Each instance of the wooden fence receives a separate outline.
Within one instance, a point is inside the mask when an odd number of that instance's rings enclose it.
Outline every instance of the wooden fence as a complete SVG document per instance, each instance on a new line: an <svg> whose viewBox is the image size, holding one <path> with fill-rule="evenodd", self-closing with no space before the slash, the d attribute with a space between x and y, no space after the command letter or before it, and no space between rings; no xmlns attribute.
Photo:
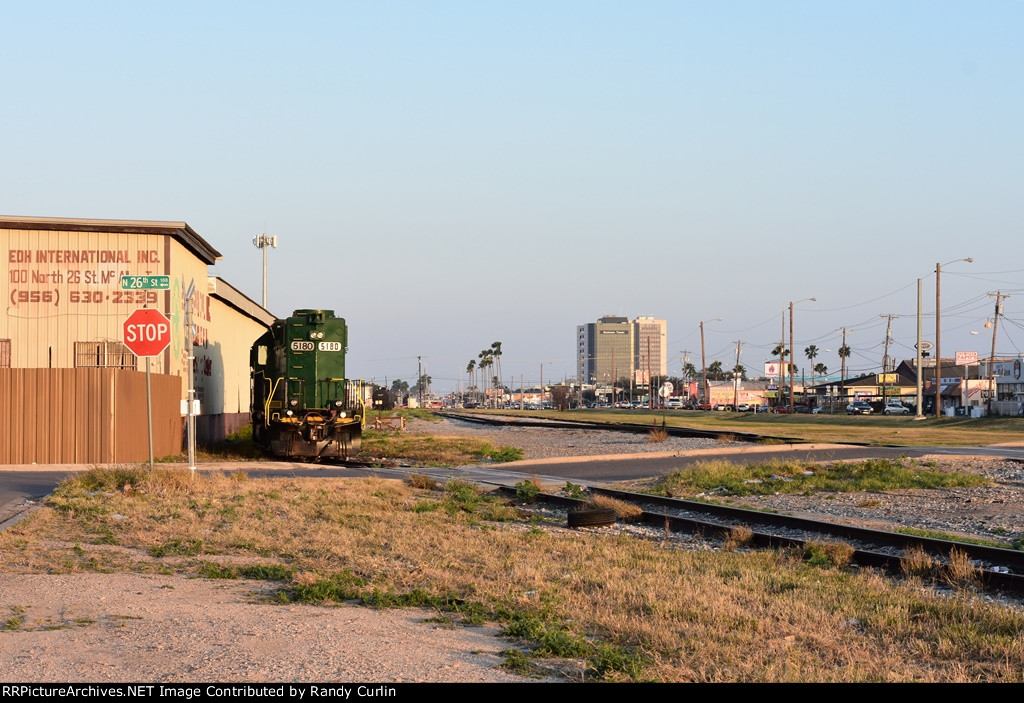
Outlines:
<svg viewBox="0 0 1024 703"><path fill-rule="evenodd" d="M37 369L0 369L0 464L115 463L148 461L148 445L145 373L111 368ZM180 414L181 380L179 376L152 374L154 457L180 454L182 447L182 423Z"/></svg>

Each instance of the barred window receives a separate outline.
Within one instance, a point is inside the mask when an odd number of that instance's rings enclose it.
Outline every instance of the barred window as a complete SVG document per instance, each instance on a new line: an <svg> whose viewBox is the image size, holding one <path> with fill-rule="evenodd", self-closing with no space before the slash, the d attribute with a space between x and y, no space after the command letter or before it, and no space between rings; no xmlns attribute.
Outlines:
<svg viewBox="0 0 1024 703"><path fill-rule="evenodd" d="M75 367L96 367L117 368L134 370L137 368L136 357L123 343L114 341L100 341L96 342L75 342Z"/></svg>
<svg viewBox="0 0 1024 703"><path fill-rule="evenodd" d="M11 368L11 339L0 339L0 368Z"/></svg>

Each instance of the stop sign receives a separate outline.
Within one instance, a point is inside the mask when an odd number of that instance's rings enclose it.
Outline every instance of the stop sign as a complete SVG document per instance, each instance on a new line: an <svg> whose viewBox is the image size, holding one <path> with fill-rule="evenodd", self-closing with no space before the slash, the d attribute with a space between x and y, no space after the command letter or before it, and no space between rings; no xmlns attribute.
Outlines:
<svg viewBox="0 0 1024 703"><path fill-rule="evenodd" d="M171 325L167 317L159 311L154 309L138 309L127 318L123 324L123 342L137 357L150 357L159 355L169 344L171 339Z"/></svg>

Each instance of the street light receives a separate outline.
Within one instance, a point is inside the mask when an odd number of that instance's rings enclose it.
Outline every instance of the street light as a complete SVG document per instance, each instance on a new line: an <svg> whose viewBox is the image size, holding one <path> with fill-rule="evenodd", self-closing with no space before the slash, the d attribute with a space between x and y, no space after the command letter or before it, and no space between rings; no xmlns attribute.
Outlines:
<svg viewBox="0 0 1024 703"><path fill-rule="evenodd" d="M701 334L702 377L702 391L699 405L704 405L707 401L708 391L706 369L705 340L704 329L704 321L700 321L699 325ZM722 321L721 316L708 321Z"/></svg>
<svg viewBox="0 0 1024 703"><path fill-rule="evenodd" d="M793 322L794 302L789 302L790 325L789 327L790 333L790 413L793 414L795 407L794 387L793 364L794 342ZM816 297L811 297L796 301L798 303L808 301L816 301Z"/></svg>
<svg viewBox="0 0 1024 703"><path fill-rule="evenodd" d="M935 415L936 419L941 418L941 379L940 316L941 311L940 304L940 279L942 266L962 261L969 263L973 263L973 258L969 257L965 258L955 259L944 264L936 263L936 329L935 352L936 359L935 370Z"/></svg>

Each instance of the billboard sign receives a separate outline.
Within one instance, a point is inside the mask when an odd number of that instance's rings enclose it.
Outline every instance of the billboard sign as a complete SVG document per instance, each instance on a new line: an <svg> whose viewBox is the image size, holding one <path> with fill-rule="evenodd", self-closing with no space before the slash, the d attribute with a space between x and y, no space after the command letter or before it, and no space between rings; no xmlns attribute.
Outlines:
<svg viewBox="0 0 1024 703"><path fill-rule="evenodd" d="M978 361L978 352L974 351L964 351L966 352L957 351L955 354L955 365L967 365L976 364Z"/></svg>

